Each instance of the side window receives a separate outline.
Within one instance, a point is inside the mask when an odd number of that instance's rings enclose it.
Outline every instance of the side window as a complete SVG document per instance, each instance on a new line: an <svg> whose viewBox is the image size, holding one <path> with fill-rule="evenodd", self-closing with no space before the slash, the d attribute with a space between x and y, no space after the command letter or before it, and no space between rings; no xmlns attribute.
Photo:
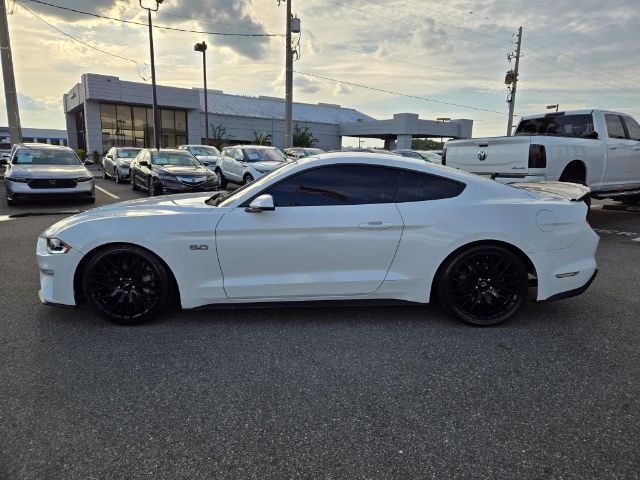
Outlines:
<svg viewBox="0 0 640 480"><path fill-rule="evenodd" d="M244 161L244 154L242 149L235 149L234 152L234 158L239 161Z"/></svg>
<svg viewBox="0 0 640 480"><path fill-rule="evenodd" d="M625 139L625 133L623 125L621 120L618 115L609 114L605 114L606 124L609 138L621 139Z"/></svg>
<svg viewBox="0 0 640 480"><path fill-rule="evenodd" d="M408 171L403 171L399 183L396 198L396 203L415 202L443 199L456 197L465 189L466 185L460 182L432 175Z"/></svg>
<svg viewBox="0 0 640 480"><path fill-rule="evenodd" d="M640 125L634 120L630 117L624 116L622 117L624 121L627 130L629 139L637 141L640 141Z"/></svg>
<svg viewBox="0 0 640 480"><path fill-rule="evenodd" d="M393 203L398 180L401 170L383 167L359 165L342 165L318 168L301 173L278 184L264 193L272 194L276 206L319 206Z"/></svg>

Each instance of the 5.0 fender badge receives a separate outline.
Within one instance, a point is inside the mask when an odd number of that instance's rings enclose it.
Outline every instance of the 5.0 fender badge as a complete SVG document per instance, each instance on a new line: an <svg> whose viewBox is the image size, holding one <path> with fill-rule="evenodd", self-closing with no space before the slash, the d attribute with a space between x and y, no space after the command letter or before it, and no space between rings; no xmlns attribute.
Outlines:
<svg viewBox="0 0 640 480"><path fill-rule="evenodd" d="M195 251L208 250L208 245L190 245L190 250Z"/></svg>

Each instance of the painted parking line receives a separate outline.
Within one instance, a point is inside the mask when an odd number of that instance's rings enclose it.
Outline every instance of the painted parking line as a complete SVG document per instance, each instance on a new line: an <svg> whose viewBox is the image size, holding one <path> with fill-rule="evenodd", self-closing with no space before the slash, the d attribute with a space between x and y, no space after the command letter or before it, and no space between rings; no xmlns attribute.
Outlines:
<svg viewBox="0 0 640 480"><path fill-rule="evenodd" d="M115 199L120 199L120 197L116 195L97 185L96 184L95 188L105 194Z"/></svg>
<svg viewBox="0 0 640 480"><path fill-rule="evenodd" d="M12 219L13 218L8 215L3 215L1 216L0 217L0 222L12 220Z"/></svg>
<svg viewBox="0 0 640 480"><path fill-rule="evenodd" d="M608 229L602 229L594 228L593 230L599 234L607 234L625 237L637 237L635 238L630 238L631 241L638 242L640 243L640 234L635 232L620 231Z"/></svg>

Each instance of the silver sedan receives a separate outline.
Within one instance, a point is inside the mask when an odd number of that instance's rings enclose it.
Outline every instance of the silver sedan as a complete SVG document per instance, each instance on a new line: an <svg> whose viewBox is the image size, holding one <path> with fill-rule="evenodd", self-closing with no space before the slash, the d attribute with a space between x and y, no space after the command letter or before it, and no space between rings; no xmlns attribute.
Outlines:
<svg viewBox="0 0 640 480"><path fill-rule="evenodd" d="M8 205L14 205L18 200L35 199L57 199L76 198L95 203L95 182L92 175L71 148L44 144L20 144L15 147L5 172L5 185Z"/></svg>

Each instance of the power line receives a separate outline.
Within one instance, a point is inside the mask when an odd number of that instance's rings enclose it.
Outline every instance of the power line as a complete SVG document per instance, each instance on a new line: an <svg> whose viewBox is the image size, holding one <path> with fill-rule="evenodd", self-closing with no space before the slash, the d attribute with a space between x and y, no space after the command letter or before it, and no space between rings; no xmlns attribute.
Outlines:
<svg viewBox="0 0 640 480"><path fill-rule="evenodd" d="M389 94L410 98L418 99L431 102L468 109L504 115L504 112L500 112L488 109L450 102L423 97L415 95L407 94L379 88L336 79L300 71L293 71L300 75L317 78L351 86Z"/></svg>
<svg viewBox="0 0 640 480"><path fill-rule="evenodd" d="M123 23L148 27L146 23L112 17L104 15L83 11L46 2L39 0L24 0L71 12L88 16L115 21ZM210 35L225 36L258 37L275 37L282 36L282 34L267 34L233 33L229 33L184 29L175 27L171 27L160 25L153 25L153 28L188 33L194 33Z"/></svg>
<svg viewBox="0 0 640 480"><path fill-rule="evenodd" d="M16 2L29 13L59 33L89 48L110 56L124 60L133 63L136 67L139 75L145 82L149 79L143 76L141 72L144 71L136 60L107 51L83 41L76 37L64 31L52 24L28 8L19 0Z"/></svg>

